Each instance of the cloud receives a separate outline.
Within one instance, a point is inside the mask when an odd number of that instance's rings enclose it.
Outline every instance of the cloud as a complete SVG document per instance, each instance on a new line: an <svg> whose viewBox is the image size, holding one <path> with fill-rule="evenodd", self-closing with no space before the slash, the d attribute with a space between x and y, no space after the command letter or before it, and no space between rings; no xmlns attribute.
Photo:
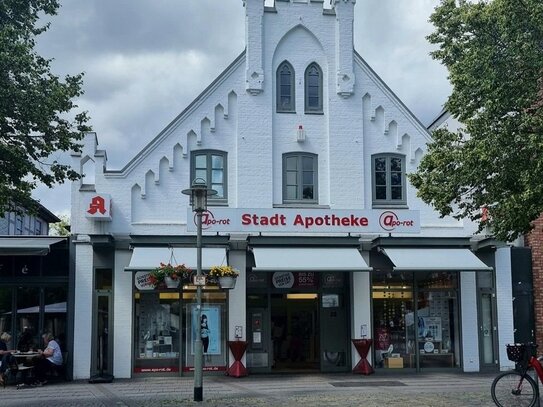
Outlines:
<svg viewBox="0 0 543 407"><path fill-rule="evenodd" d="M120 169L183 110L234 60L245 47L245 12L241 0L200 0L196 1L164 0L86 0L63 2L58 15L51 18L51 28L38 39L38 51L43 56L53 58L52 71L60 75L84 72L84 94L78 101L81 110L88 110L94 130L98 133L100 148L108 150L108 169ZM450 90L445 70L428 55L431 49L425 38L433 29L428 19L438 0L382 1L359 0L355 6L355 48L377 73L423 123L427 124L437 115ZM35 196L53 211L66 210L70 203L55 194L41 188Z"/></svg>

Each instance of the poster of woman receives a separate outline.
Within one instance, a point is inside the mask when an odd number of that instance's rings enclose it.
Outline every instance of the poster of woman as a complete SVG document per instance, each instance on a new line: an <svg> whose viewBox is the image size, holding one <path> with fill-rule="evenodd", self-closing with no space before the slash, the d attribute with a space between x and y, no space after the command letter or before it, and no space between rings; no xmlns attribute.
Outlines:
<svg viewBox="0 0 543 407"><path fill-rule="evenodd" d="M221 305L203 305L201 309L201 315L199 320L197 316L197 309L196 305L191 305L190 310L190 318L188 318L191 328L190 330L191 334L191 354L194 355L194 343L197 337L198 330L200 330L202 339L203 353L209 355L221 355L221 323L220 319L221 313Z"/></svg>

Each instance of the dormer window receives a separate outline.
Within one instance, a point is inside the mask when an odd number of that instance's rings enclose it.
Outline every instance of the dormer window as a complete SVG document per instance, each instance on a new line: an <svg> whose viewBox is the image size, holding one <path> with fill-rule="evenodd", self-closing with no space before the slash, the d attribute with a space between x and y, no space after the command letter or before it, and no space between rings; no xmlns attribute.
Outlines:
<svg viewBox="0 0 543 407"><path fill-rule="evenodd" d="M305 113L323 113L323 84L322 71L317 63L311 63L307 68L305 72Z"/></svg>
<svg viewBox="0 0 543 407"><path fill-rule="evenodd" d="M277 88L277 93L276 97L277 101L277 112L295 112L295 73L293 67L286 60L278 66L276 78Z"/></svg>

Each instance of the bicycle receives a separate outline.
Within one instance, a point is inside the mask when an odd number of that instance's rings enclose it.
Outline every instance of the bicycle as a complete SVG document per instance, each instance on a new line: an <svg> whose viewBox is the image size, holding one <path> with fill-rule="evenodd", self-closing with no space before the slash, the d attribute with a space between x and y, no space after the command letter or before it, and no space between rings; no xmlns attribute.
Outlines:
<svg viewBox="0 0 543 407"><path fill-rule="evenodd" d="M492 398L495 404L500 407L510 407L514 406L533 407L539 405L539 391L536 382L529 372L530 368L535 371L539 380L543 382L543 367L540 362L543 357L536 358L536 353L537 345L533 343L525 343L523 344L511 344L507 345L507 353L509 360L516 362L516 369L502 373L495 378L491 387L491 392Z"/></svg>

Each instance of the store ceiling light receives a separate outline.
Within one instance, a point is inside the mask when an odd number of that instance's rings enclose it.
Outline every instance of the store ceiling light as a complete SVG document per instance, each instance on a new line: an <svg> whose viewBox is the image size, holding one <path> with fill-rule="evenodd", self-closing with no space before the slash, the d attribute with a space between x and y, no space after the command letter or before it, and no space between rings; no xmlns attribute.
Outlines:
<svg viewBox="0 0 543 407"><path fill-rule="evenodd" d="M319 295L315 293L293 293L291 294L286 294L286 298L289 300L309 300L316 299Z"/></svg>

